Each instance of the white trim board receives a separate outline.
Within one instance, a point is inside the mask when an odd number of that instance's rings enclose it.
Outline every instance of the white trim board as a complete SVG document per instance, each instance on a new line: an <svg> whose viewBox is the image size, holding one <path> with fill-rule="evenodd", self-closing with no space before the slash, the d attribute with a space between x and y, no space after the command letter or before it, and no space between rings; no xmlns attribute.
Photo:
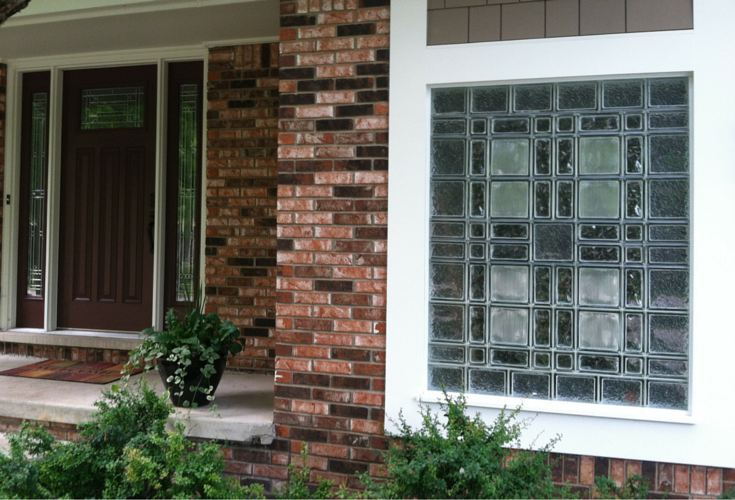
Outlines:
<svg viewBox="0 0 735 500"><path fill-rule="evenodd" d="M386 427L391 429L400 409L412 425L418 425L418 400L436 401L436 393L427 392L428 272L428 186L429 92L432 87L627 77L634 75L691 75L693 80L692 103L692 192L691 345L690 412L647 410L636 411L600 405L576 406L554 401L524 401L524 417L536 417L525 433L524 444L529 445L542 433L535 446L540 446L557 433L563 436L554 451L573 454L727 467L735 467L735 430L729 420L735 409L729 353L735 351L735 338L730 331L731 283L735 282L735 262L725 257L735 245L735 235L730 229L730 215L735 209L735 156L728 150L735 125L735 96L726 90L726 83L735 80L735 67L721 62L720 53L735 42L729 20L735 18L735 4L730 0L694 0L695 30L467 44L426 47L426 2L397 2L392 6L391 35L391 88L389 202L387 336ZM503 405L516 405L519 400L474 395L468 398L472 412L478 411L488 420L494 419Z"/></svg>

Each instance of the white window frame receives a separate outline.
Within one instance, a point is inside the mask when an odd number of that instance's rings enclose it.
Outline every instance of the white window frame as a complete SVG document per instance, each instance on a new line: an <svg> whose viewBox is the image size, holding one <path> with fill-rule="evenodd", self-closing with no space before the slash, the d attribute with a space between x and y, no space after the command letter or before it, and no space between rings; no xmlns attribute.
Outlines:
<svg viewBox="0 0 735 500"><path fill-rule="evenodd" d="M729 353L735 351L735 336L728 325L732 289L727 283L735 283L735 263L726 253L735 243L730 214L735 213L735 155L729 152L735 127L735 95L725 83L735 81L735 68L727 62L725 47L735 46L730 19L735 19L735 3L730 0L694 0L694 30L466 44L426 47L426 2L395 2L392 8L389 203L387 333L386 428L391 428L400 408L411 424L418 425L418 402L435 403L441 394L427 390L428 338L428 150L430 131L430 88L509 83L687 75L692 77L691 266L690 411L680 411L475 395L467 396L471 408L491 420L501 408L523 405L524 416L537 416L525 434L528 446L542 431L550 438L558 433L563 436L554 451L587 455L729 467L735 466L735 428L729 420L735 409L735 390Z"/></svg>

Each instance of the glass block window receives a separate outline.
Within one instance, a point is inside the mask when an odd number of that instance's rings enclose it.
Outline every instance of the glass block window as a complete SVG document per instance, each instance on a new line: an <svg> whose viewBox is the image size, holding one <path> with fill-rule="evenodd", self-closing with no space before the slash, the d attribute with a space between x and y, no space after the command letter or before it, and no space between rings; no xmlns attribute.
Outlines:
<svg viewBox="0 0 735 500"><path fill-rule="evenodd" d="M197 84L185 84L180 87L179 155L178 196L178 212L176 250L176 301L192 300L194 296L194 275L196 254L195 249L197 224L196 217L197 160L198 148L197 105L199 98L199 90Z"/></svg>
<svg viewBox="0 0 735 500"><path fill-rule="evenodd" d="M82 91L82 118L81 129L86 130L128 128L140 128L144 126L144 87L127 87L122 88L87 89Z"/></svg>
<svg viewBox="0 0 735 500"><path fill-rule="evenodd" d="M439 89L432 90L429 296L429 389L465 390L469 393L686 410L688 406L690 276L690 169L689 82L687 78L658 78Z"/></svg>
<svg viewBox="0 0 735 500"><path fill-rule="evenodd" d="M46 173L48 140L47 136L48 124L48 94L44 92L32 94L31 133L31 149L28 228L28 253L27 284L26 295L33 297L43 297L43 279L45 247L46 185Z"/></svg>

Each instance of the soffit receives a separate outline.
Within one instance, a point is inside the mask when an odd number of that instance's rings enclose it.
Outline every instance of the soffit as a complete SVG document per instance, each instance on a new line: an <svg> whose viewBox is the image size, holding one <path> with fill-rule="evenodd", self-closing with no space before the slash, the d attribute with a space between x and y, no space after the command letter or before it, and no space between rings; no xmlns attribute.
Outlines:
<svg viewBox="0 0 735 500"><path fill-rule="evenodd" d="M108 51L145 49L231 42L236 40L277 38L279 27L279 0L234 1L230 0L178 0L174 2L163 0L135 0L124 3L114 0L94 0L105 5L91 8L88 0L74 1L80 9L72 9L69 0L58 0L60 9L55 12L48 11L48 0L34 0L39 2L39 6L10 20L0 28L0 60Z"/></svg>

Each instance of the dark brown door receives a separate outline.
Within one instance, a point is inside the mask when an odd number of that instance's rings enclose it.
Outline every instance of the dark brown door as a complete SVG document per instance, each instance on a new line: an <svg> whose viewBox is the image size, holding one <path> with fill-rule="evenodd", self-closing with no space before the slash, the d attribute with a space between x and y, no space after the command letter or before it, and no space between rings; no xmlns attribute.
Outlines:
<svg viewBox="0 0 735 500"><path fill-rule="evenodd" d="M152 320L153 230L156 139L156 66L69 71L64 73L64 90L62 146L58 326L65 328L137 332L149 326Z"/></svg>

